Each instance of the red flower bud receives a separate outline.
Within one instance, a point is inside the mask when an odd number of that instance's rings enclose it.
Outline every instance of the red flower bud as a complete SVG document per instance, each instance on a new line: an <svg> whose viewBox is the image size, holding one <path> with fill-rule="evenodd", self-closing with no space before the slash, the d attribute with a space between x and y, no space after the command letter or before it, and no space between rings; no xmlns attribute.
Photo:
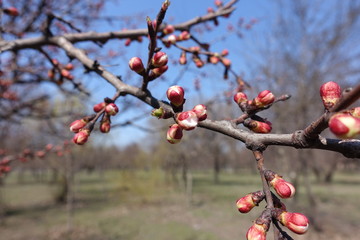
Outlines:
<svg viewBox="0 0 360 240"><path fill-rule="evenodd" d="M87 125L87 123L89 122L84 119L78 119L80 120L76 120L70 124L70 131L77 133L83 128Z"/></svg>
<svg viewBox="0 0 360 240"><path fill-rule="evenodd" d="M182 105L184 102L184 89L180 86L174 85L176 86L172 86L169 88L168 89L166 93L167 97L171 103L172 105L177 106L177 107Z"/></svg>
<svg viewBox="0 0 360 240"><path fill-rule="evenodd" d="M47 74L49 78L53 80L55 76L55 72L54 69L50 69L50 71L49 69Z"/></svg>
<svg viewBox="0 0 360 240"><path fill-rule="evenodd" d="M263 191L258 191L256 192L250 193L243 197L237 200L236 204L239 211L239 212L244 213L248 213L253 207L258 206L258 205L265 197L265 195Z"/></svg>
<svg viewBox="0 0 360 240"><path fill-rule="evenodd" d="M109 132L111 128L111 124L110 121L101 121L100 126L100 131L103 133L107 133Z"/></svg>
<svg viewBox="0 0 360 240"><path fill-rule="evenodd" d="M53 145L51 144L47 144L45 147L46 152L47 151L50 151L53 147Z"/></svg>
<svg viewBox="0 0 360 240"><path fill-rule="evenodd" d="M74 77L73 76L69 71L65 69L61 69L61 75L65 78L69 80L73 80Z"/></svg>
<svg viewBox="0 0 360 240"><path fill-rule="evenodd" d="M291 198L295 193L295 189L293 185L285 180L279 176L275 174L275 176L269 183L275 190L280 197L283 198Z"/></svg>
<svg viewBox="0 0 360 240"><path fill-rule="evenodd" d="M229 52L227 49L224 49L223 51L222 49L221 56L226 56L230 53Z"/></svg>
<svg viewBox="0 0 360 240"><path fill-rule="evenodd" d="M328 109L335 105L339 100L341 96L341 89L339 85L336 83L331 81L324 84L320 87L320 95L321 97L325 108Z"/></svg>
<svg viewBox="0 0 360 240"><path fill-rule="evenodd" d="M248 128L252 131L256 133L267 133L271 132L272 128L271 126L271 122L268 121L262 122L250 119L246 119L243 124L244 124L244 126Z"/></svg>
<svg viewBox="0 0 360 240"><path fill-rule="evenodd" d="M185 65L187 63L186 52L182 52L180 58L179 57L179 62L181 65Z"/></svg>
<svg viewBox="0 0 360 240"><path fill-rule="evenodd" d="M138 57L134 57L130 59L129 64L130 69L141 75L145 72L145 70L142 60Z"/></svg>
<svg viewBox="0 0 360 240"><path fill-rule="evenodd" d="M207 117L207 111L206 106L202 104L199 104L195 106L192 111L195 112L198 118L198 121L202 121L206 119Z"/></svg>
<svg viewBox="0 0 360 240"><path fill-rule="evenodd" d="M163 30L163 32L165 35L173 33L175 30L174 26L172 25L166 25L166 26Z"/></svg>
<svg viewBox="0 0 360 240"><path fill-rule="evenodd" d="M117 114L119 110L117 106L115 105L117 104L112 103L108 103L110 104L107 104L105 108L105 112L111 116L113 116Z"/></svg>
<svg viewBox="0 0 360 240"><path fill-rule="evenodd" d="M220 59L216 56L212 56L209 58L209 62L213 64L217 64L218 63Z"/></svg>
<svg viewBox="0 0 360 240"><path fill-rule="evenodd" d="M196 67L200 68L204 66L204 63L198 56L194 55L193 58L193 62L195 63Z"/></svg>
<svg viewBox="0 0 360 240"><path fill-rule="evenodd" d="M70 71L74 69L74 65L71 63L67 63L69 64L65 65L64 69L65 67L65 69Z"/></svg>
<svg viewBox="0 0 360 240"><path fill-rule="evenodd" d="M149 78L154 79L160 76L168 70L168 66L166 65L164 66L152 69L151 76L151 77Z"/></svg>
<svg viewBox="0 0 360 240"><path fill-rule="evenodd" d="M195 112L191 111L185 111L187 112L183 112L179 113L176 117L176 120L178 124L182 129L187 130L191 130L195 128L197 126L198 122L198 118Z"/></svg>
<svg viewBox="0 0 360 240"><path fill-rule="evenodd" d="M231 64L231 61L230 60L226 58L222 58L221 60L224 65L226 68L230 68Z"/></svg>
<svg viewBox="0 0 360 240"><path fill-rule="evenodd" d="M46 154L45 151L37 151L36 154L37 157L40 158L44 158Z"/></svg>
<svg viewBox="0 0 360 240"><path fill-rule="evenodd" d="M299 234L303 234L307 232L309 224L308 218L304 215L300 213L295 213L287 212L285 211L278 216L278 220L281 221L279 222L295 233Z"/></svg>
<svg viewBox="0 0 360 240"><path fill-rule="evenodd" d="M355 138L359 133L360 135L360 118L358 118L346 113L337 113L330 118L329 123L329 128L331 132L335 134L338 138L347 139Z"/></svg>
<svg viewBox="0 0 360 240"><path fill-rule="evenodd" d="M178 38L177 39L176 35L172 34L173 35L169 35L167 39L167 42L172 44L176 43L176 42Z"/></svg>
<svg viewBox="0 0 360 240"><path fill-rule="evenodd" d="M242 102L246 102L248 99L246 94L242 92L237 92L234 96L234 100L237 104L241 104Z"/></svg>
<svg viewBox="0 0 360 240"><path fill-rule="evenodd" d="M8 15L15 17L19 15L19 13L17 9L18 8L12 7L7 8L3 9L3 12Z"/></svg>
<svg viewBox="0 0 360 240"><path fill-rule="evenodd" d="M190 35L191 36L189 32L188 31L185 31L181 32L178 38L177 39L177 40L182 41L184 41L190 39Z"/></svg>
<svg viewBox="0 0 360 240"><path fill-rule="evenodd" d="M248 230L246 236L247 240L266 240L266 234L267 230L264 225L260 224L258 224L254 223Z"/></svg>
<svg viewBox="0 0 360 240"><path fill-rule="evenodd" d="M172 144L176 144L176 143L180 142L181 139L183 135L182 129L178 124L174 124L168 129L167 134L167 141Z"/></svg>
<svg viewBox="0 0 360 240"><path fill-rule="evenodd" d="M90 131L88 129L84 129L82 130L75 134L75 135L72 140L75 144L82 145L86 143L90 135Z"/></svg>
<svg viewBox="0 0 360 240"><path fill-rule="evenodd" d="M168 62L168 57L166 53L162 52L158 52L156 53L155 53L151 61L152 65L155 67L161 67L167 64Z"/></svg>
<svg viewBox="0 0 360 240"><path fill-rule="evenodd" d="M102 103L99 103L95 105L94 106L93 108L94 112L99 112L105 108L106 104L105 102L100 102Z"/></svg>
<svg viewBox="0 0 360 240"><path fill-rule="evenodd" d="M265 91L260 92L256 98L254 99L253 104L259 108L260 108L264 107L273 103L275 99L275 97L272 92L268 90L263 90Z"/></svg>
<svg viewBox="0 0 360 240"><path fill-rule="evenodd" d="M212 7L208 7L207 12L210 13L214 13L215 12L213 8Z"/></svg>

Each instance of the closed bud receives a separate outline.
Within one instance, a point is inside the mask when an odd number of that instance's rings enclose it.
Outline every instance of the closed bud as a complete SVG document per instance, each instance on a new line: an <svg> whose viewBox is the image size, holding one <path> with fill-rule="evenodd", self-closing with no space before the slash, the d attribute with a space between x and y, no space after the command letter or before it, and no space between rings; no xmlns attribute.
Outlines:
<svg viewBox="0 0 360 240"><path fill-rule="evenodd" d="M3 12L8 15L11 16L15 17L19 15L19 13L17 9L18 8L12 7L7 8L3 9Z"/></svg>
<svg viewBox="0 0 360 240"><path fill-rule="evenodd" d="M339 85L335 82L334 82L331 81L324 84L320 87L320 95L321 97L325 108L328 109L335 105L340 99L341 95L341 89Z"/></svg>
<svg viewBox="0 0 360 240"><path fill-rule="evenodd" d="M78 132L87 125L88 121L84 119L79 119L77 120L76 120L70 124L70 131L77 133Z"/></svg>
<svg viewBox="0 0 360 240"><path fill-rule="evenodd" d="M244 126L248 128L252 131L256 133L267 133L271 132L272 129L271 122L267 121L263 122L250 119L246 119L244 122Z"/></svg>
<svg viewBox="0 0 360 240"><path fill-rule="evenodd" d="M221 7L223 4L224 3L220 0L215 0L215 2L214 2L217 7Z"/></svg>
<svg viewBox="0 0 360 240"><path fill-rule="evenodd" d="M54 69L50 69L50 71L49 69L47 74L50 79L53 80L55 76L55 72Z"/></svg>
<svg viewBox="0 0 360 240"><path fill-rule="evenodd" d="M129 64L130 69L141 75L145 72L145 70L142 60L138 57L134 57L130 59Z"/></svg>
<svg viewBox="0 0 360 240"><path fill-rule="evenodd" d="M200 68L204 66L204 63L198 56L194 55L193 58L193 62L195 63L196 67Z"/></svg>
<svg viewBox="0 0 360 240"><path fill-rule="evenodd" d="M167 132L167 141L172 144L175 144L181 141L181 139L183 136L182 128L177 124L172 124L174 125L170 126Z"/></svg>
<svg viewBox="0 0 360 240"><path fill-rule="evenodd" d="M297 234L303 234L307 232L309 226L309 222L308 218L304 215L300 213L294 213L283 211L277 218L281 224L285 226L290 230Z"/></svg>
<svg viewBox="0 0 360 240"><path fill-rule="evenodd" d="M151 64L155 67L161 67L167 64L168 62L168 57L166 53L162 52L156 52L153 57L151 61Z"/></svg>
<svg viewBox="0 0 360 240"><path fill-rule="evenodd" d="M175 44L177 40L177 39L176 35L172 34L173 35L169 35L167 39L167 43L168 42L172 44Z"/></svg>
<svg viewBox="0 0 360 240"><path fill-rule="evenodd" d="M105 113L104 117L100 123L100 131L103 133L107 133L109 132L111 128L111 124L109 116L106 114ZM106 116L108 117L105 117Z"/></svg>
<svg viewBox="0 0 360 240"><path fill-rule="evenodd" d="M166 65L164 66L152 69L151 76L151 77L149 78L154 79L160 76L168 70L168 66Z"/></svg>
<svg viewBox="0 0 360 240"><path fill-rule="evenodd" d="M100 102L102 103L99 103L95 105L94 106L93 108L94 112L99 112L105 108L106 104L105 102Z"/></svg>
<svg viewBox="0 0 360 240"><path fill-rule="evenodd" d="M45 151L39 150L41 151L37 151L36 154L36 156L39 158L44 158L46 154Z"/></svg>
<svg viewBox="0 0 360 240"><path fill-rule="evenodd" d="M254 223L248 230L246 236L247 240L266 240L266 234L267 230L265 226L262 224L258 224Z"/></svg>
<svg viewBox="0 0 360 240"><path fill-rule="evenodd" d="M209 61L209 62L213 64L217 64L218 63L220 59L216 56L210 56Z"/></svg>
<svg viewBox="0 0 360 240"><path fill-rule="evenodd" d="M172 25L166 25L166 27L164 27L163 32L165 35L173 33L175 30L174 26Z"/></svg>
<svg viewBox="0 0 360 240"><path fill-rule="evenodd" d="M246 94L242 92L237 92L234 96L234 101L238 104L240 104L244 102L247 102L248 99Z"/></svg>
<svg viewBox="0 0 360 240"><path fill-rule="evenodd" d="M222 58L221 60L224 65L226 68L230 68L231 64L231 61L230 60L226 58Z"/></svg>
<svg viewBox="0 0 360 240"><path fill-rule="evenodd" d="M329 126L330 131L334 134L339 138L343 139L347 139L356 138L359 133L360 135L360 118L352 116L352 115L345 113L337 113L331 117L328 124Z"/></svg>
<svg viewBox="0 0 360 240"><path fill-rule="evenodd" d="M230 53L229 52L227 49L224 49L223 51L222 49L221 56L226 56Z"/></svg>
<svg viewBox="0 0 360 240"><path fill-rule="evenodd" d="M195 128L197 126L198 122L198 118L195 112L191 111L185 111L187 112L182 112L178 114L177 113L176 120L177 122L180 127L185 130L191 130Z"/></svg>
<svg viewBox="0 0 360 240"><path fill-rule="evenodd" d="M69 71L65 69L61 69L61 76L63 76L65 78L69 80L73 80L74 77L73 76Z"/></svg>
<svg viewBox="0 0 360 240"><path fill-rule="evenodd" d="M117 114L119 110L117 106L115 105L117 104L111 103L107 104L105 107L105 111L108 115L113 116Z"/></svg>
<svg viewBox="0 0 360 240"><path fill-rule="evenodd" d="M88 129L84 129L82 130L75 134L75 135L72 140L75 144L82 145L86 143L90 135L90 131Z"/></svg>
<svg viewBox="0 0 360 240"><path fill-rule="evenodd" d="M207 12L210 13L214 13L215 12L213 8L212 7L208 7Z"/></svg>
<svg viewBox="0 0 360 240"><path fill-rule="evenodd" d="M295 195L295 190L294 186L290 183L284 180L282 177L270 170L266 170L264 173L266 179L269 183L275 190L280 197L283 198L290 198Z"/></svg>
<svg viewBox="0 0 360 240"><path fill-rule="evenodd" d="M183 51L180 56L179 61L179 62L181 65L185 65L187 62L186 53L187 52Z"/></svg>
<svg viewBox="0 0 360 240"><path fill-rule="evenodd" d="M183 105L184 101L184 89L180 86L174 85L176 86L172 86L169 88L168 89L166 93L167 97L171 103L173 105L178 107L179 106Z"/></svg>
<svg viewBox="0 0 360 240"><path fill-rule="evenodd" d="M206 106L202 104L199 104L195 106L192 111L195 112L198 118L198 121L202 121L206 119L207 117L207 111Z"/></svg>
<svg viewBox="0 0 360 240"><path fill-rule="evenodd" d="M256 192L250 193L243 197L237 200L236 204L239 211L239 212L244 213L248 213L253 207L258 206L258 205L265 197L265 195L263 191L258 191Z"/></svg>
<svg viewBox="0 0 360 240"><path fill-rule="evenodd" d="M256 107L261 108L262 108L273 103L275 99L275 97L272 92L268 90L263 90L265 91L260 92L257 97L253 100L253 103Z"/></svg>
<svg viewBox="0 0 360 240"><path fill-rule="evenodd" d="M65 67L65 69L70 71L74 69L74 65L71 63L67 63L69 64L65 65L64 69Z"/></svg>
<svg viewBox="0 0 360 240"><path fill-rule="evenodd" d="M177 39L177 40L182 41L184 41L190 39L190 35L191 36L189 32L188 31L185 31L181 32L178 38Z"/></svg>
<svg viewBox="0 0 360 240"><path fill-rule="evenodd" d="M130 46L130 45L132 41L132 39L131 38L127 38L125 41L124 45L126 46Z"/></svg>

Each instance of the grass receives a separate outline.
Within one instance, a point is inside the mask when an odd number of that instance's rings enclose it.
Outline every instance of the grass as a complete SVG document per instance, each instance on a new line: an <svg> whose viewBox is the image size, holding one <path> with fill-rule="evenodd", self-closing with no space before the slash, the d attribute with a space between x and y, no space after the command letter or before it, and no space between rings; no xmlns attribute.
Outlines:
<svg viewBox="0 0 360 240"><path fill-rule="evenodd" d="M14 240L36 239L53 240L62 239L111 240L115 239L138 240L152 239L163 240L171 239L176 240L212 240L243 239L247 229L261 212L265 204L244 215L238 213L235 206L235 200L247 193L261 188L259 177L246 172L235 174L225 173L220 176L221 181L218 185L212 182L212 172L199 172L193 173L193 191L190 199L183 189L171 183L161 171L107 171L103 175L96 173L91 174L77 173L75 180L75 212L73 218L73 230L70 234L67 230L68 217L65 205L58 205L54 203L54 196L59 186L36 182L29 174L25 176L26 184L19 184L15 175L10 175L1 189L2 202L6 210L6 214L0 227L1 239ZM324 232L318 233L312 229L304 236L294 236L294 239L357 239L360 215L359 192L360 177L358 174L337 174L332 185L322 185L312 184L312 190L318 199L317 220L324 224ZM308 211L305 190L301 187L298 191L299 198L296 204L292 201L285 200L289 210Z"/></svg>

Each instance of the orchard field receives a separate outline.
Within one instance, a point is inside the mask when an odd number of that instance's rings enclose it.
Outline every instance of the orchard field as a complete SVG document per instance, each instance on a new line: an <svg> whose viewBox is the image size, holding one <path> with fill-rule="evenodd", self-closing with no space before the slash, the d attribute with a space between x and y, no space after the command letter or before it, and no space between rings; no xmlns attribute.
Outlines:
<svg viewBox="0 0 360 240"><path fill-rule="evenodd" d="M28 172L22 180L26 183L20 183L16 172L7 178L5 186L1 190L2 201L6 207L4 216L1 220L0 230L2 239L13 240L51 240L64 239L109 240L113 239L140 240L156 239L161 240L173 239L178 240L213 240L242 239L253 220L260 212L261 207L246 215L238 213L235 202L238 198L255 189L261 187L258 176L247 171L234 173L222 173L218 184L213 183L212 172L192 172L192 191L186 192L183 186L171 180L160 170L142 171L118 171L94 172L90 173L82 172L75 175L74 198L75 196L73 217L69 220L66 205L55 204L54 197L59 190L58 185L49 183L50 175L44 175L41 181ZM305 236L292 236L296 239L358 239L359 233L360 206L359 202L360 194L357 190L360 183L360 176L356 173L336 173L332 184L316 184L311 181L313 185L312 191L317 196L318 206L318 214L316 220L321 222L322 232L317 232L312 226ZM289 209L296 208L307 214L307 201L303 193L304 189L299 187L296 199L287 204ZM67 235L68 220L72 222L72 235Z"/></svg>

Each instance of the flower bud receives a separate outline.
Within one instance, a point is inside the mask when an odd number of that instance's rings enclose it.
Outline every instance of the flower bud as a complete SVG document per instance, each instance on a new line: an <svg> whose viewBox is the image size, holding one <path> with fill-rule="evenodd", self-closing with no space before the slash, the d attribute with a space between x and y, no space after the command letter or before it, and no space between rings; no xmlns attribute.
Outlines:
<svg viewBox="0 0 360 240"><path fill-rule="evenodd" d="M195 112L191 111L185 111L187 112L183 112L179 113L176 117L176 120L178 124L182 129L187 130L191 130L195 128L197 126L198 122L198 118Z"/></svg>
<svg viewBox="0 0 360 240"><path fill-rule="evenodd" d="M184 89L180 86L178 86L174 85L176 86L171 86L167 91L166 93L167 97L171 103L172 105L177 106L177 107L182 105L184 102Z"/></svg>
<svg viewBox="0 0 360 240"><path fill-rule="evenodd" d="M231 61L230 60L226 58L222 58L221 60L224 65L226 68L230 68L231 64Z"/></svg>
<svg viewBox="0 0 360 240"><path fill-rule="evenodd" d="M112 103L108 103L110 104L107 104L105 108L105 112L111 116L113 116L117 114L119 110L117 106L115 105L117 104Z"/></svg>
<svg viewBox="0 0 360 240"><path fill-rule="evenodd" d="M202 121L206 119L207 117L207 111L206 106L202 104L199 104L195 106L192 111L195 112L198 118L198 121Z"/></svg>
<svg viewBox="0 0 360 240"><path fill-rule="evenodd" d="M320 95L321 97L325 108L328 109L335 105L339 100L341 96L341 89L339 85L336 83L331 81L324 84L320 87Z"/></svg>
<svg viewBox="0 0 360 240"><path fill-rule="evenodd" d="M3 12L8 15L11 16L15 17L19 15L19 13L17 9L18 8L12 7L7 8L3 9Z"/></svg>
<svg viewBox="0 0 360 240"><path fill-rule="evenodd" d="M105 120L105 118L101 121L100 126L100 131L103 133L108 133L110 131L111 127L111 125L110 118L106 118Z"/></svg>
<svg viewBox="0 0 360 240"><path fill-rule="evenodd" d="M246 119L243 124L244 124L244 126L248 128L252 131L256 133L269 133L272 129L271 122L267 121L263 122L250 119Z"/></svg>
<svg viewBox="0 0 360 240"><path fill-rule="evenodd" d="M138 57L134 57L130 59L129 64L130 69L141 75L145 72L145 70L142 60Z"/></svg>
<svg viewBox="0 0 360 240"><path fill-rule="evenodd" d="M180 142L181 139L183 135L182 129L178 124L174 124L168 129L167 134L167 141L172 144L176 144L176 143Z"/></svg>
<svg viewBox="0 0 360 240"><path fill-rule="evenodd" d="M263 90L265 91L260 92L256 98L254 99L253 103L256 107L261 108L262 108L273 103L275 99L275 97L272 92L268 90Z"/></svg>
<svg viewBox="0 0 360 240"><path fill-rule="evenodd" d="M329 123L329 130L339 138L344 139L348 139L355 138L359 133L360 135L360 118L354 117L352 115L345 113L337 113L330 118Z"/></svg>
<svg viewBox="0 0 360 240"><path fill-rule="evenodd" d="M173 34L169 35L167 38L167 42L172 43L170 44L175 44L177 40L177 36Z"/></svg>
<svg viewBox="0 0 360 240"><path fill-rule="evenodd" d="M180 59L179 57L179 62L181 65L185 65L187 62L186 53L184 50L181 54Z"/></svg>
<svg viewBox="0 0 360 240"><path fill-rule="evenodd" d="M86 143L90 135L90 131L88 129L84 129L82 130L75 134L75 135L72 140L75 144L82 145Z"/></svg>
<svg viewBox="0 0 360 240"><path fill-rule="evenodd" d="M163 30L163 32L165 35L173 33L175 30L174 26L172 25L166 25Z"/></svg>
<svg viewBox="0 0 360 240"><path fill-rule="evenodd" d="M151 64L155 67L161 67L167 64L168 62L168 57L166 53L162 52L158 52L156 53L155 53L151 61Z"/></svg>
<svg viewBox="0 0 360 240"><path fill-rule="evenodd" d="M48 151L52 150L54 146L52 144L48 144L45 146L45 150Z"/></svg>
<svg viewBox="0 0 360 240"><path fill-rule="evenodd" d="M77 133L83 128L84 128L87 124L89 122L84 119L80 119L76 120L70 124L70 131Z"/></svg>
<svg viewBox="0 0 360 240"><path fill-rule="evenodd" d="M99 103L95 105L94 106L93 108L94 112L99 112L105 108L106 104L105 102L100 102L102 103Z"/></svg>
<svg viewBox="0 0 360 240"><path fill-rule="evenodd" d="M244 213L248 213L253 207L258 206L258 205L265 197L265 195L263 191L258 191L256 192L250 193L243 197L237 200L236 204L239 211L239 212Z"/></svg>
<svg viewBox="0 0 360 240"><path fill-rule="evenodd" d="M220 0L215 0L215 2L214 2L217 7L221 7L223 4L224 3Z"/></svg>
<svg viewBox="0 0 360 240"><path fill-rule="evenodd" d="M246 94L242 92L237 92L234 96L234 100L237 104L241 104L242 102L246 102L248 99Z"/></svg>
<svg viewBox="0 0 360 240"><path fill-rule="evenodd" d="M185 31L181 32L178 38L177 39L177 40L182 41L184 41L190 39L190 35L191 36L189 32L188 31Z"/></svg>
<svg viewBox="0 0 360 240"><path fill-rule="evenodd" d="M220 59L216 56L210 56L209 61L209 62L213 64L217 64L218 63Z"/></svg>
<svg viewBox="0 0 360 240"><path fill-rule="evenodd" d="M200 68L204 66L204 63L198 56L194 55L193 58L193 62L195 63L196 67Z"/></svg>
<svg viewBox="0 0 360 240"><path fill-rule="evenodd" d="M260 224L258 224L254 223L248 230L246 236L247 240L266 240L266 233L267 231L264 225Z"/></svg>
<svg viewBox="0 0 360 240"><path fill-rule="evenodd" d="M295 190L294 186L290 183L284 180L282 177L270 170L266 170L264 173L266 179L269 183L275 190L280 197L283 198L290 198L295 194Z"/></svg>
<svg viewBox="0 0 360 240"><path fill-rule="evenodd" d="M71 63L67 63L69 64L65 65L64 69L65 67L65 69L70 71L74 69L74 65Z"/></svg>
<svg viewBox="0 0 360 240"><path fill-rule="evenodd" d="M50 79L53 80L55 76L55 72L54 69L49 69L47 74Z"/></svg>
<svg viewBox="0 0 360 240"><path fill-rule="evenodd" d="M160 107L160 108L152 110L152 111L151 115L157 117L158 119L162 118L160 119L167 119L172 117L173 115L173 113L165 110L164 108Z"/></svg>
<svg viewBox="0 0 360 240"><path fill-rule="evenodd" d="M45 151L40 151L42 150L36 152L36 156L39 158L44 158L46 154Z"/></svg>
<svg viewBox="0 0 360 240"><path fill-rule="evenodd" d="M223 49L221 53L221 56L226 56L230 53L229 52L227 49Z"/></svg>
<svg viewBox="0 0 360 240"><path fill-rule="evenodd" d="M62 76L67 79L69 80L73 80L74 77L73 76L69 71L65 69L61 69L61 76Z"/></svg>
<svg viewBox="0 0 360 240"><path fill-rule="evenodd" d="M285 226L292 231L297 234L303 234L307 232L309 226L309 222L307 217L304 215L300 213L294 213L283 211L277 218L281 224Z"/></svg>

